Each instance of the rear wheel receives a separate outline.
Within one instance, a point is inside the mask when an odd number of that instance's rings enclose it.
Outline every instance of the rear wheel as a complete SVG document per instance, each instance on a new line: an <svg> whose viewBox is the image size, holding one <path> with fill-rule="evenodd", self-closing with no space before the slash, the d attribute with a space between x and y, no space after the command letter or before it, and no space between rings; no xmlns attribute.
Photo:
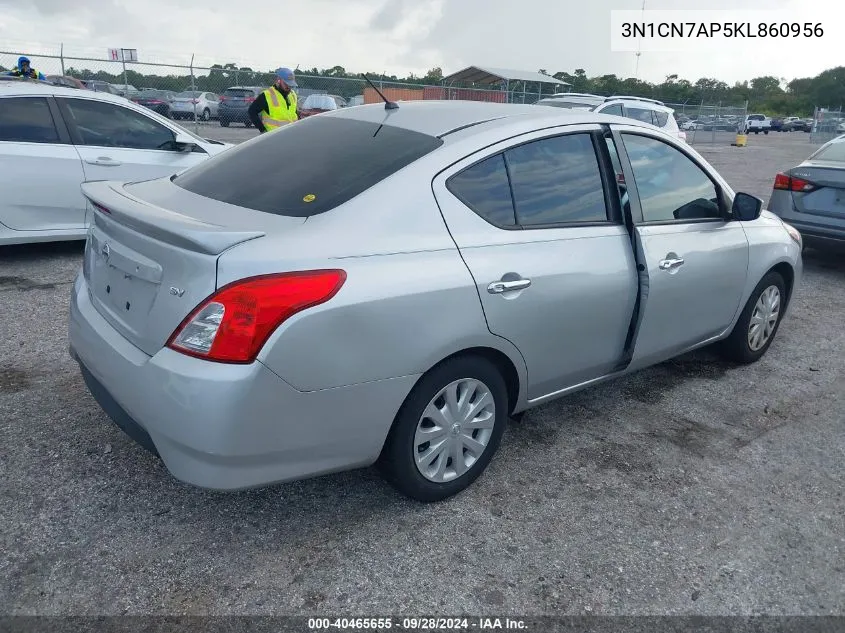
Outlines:
<svg viewBox="0 0 845 633"><path fill-rule="evenodd" d="M220 122L219 122L221 127L229 127L230 124L229 121L223 120L221 118Z"/></svg>
<svg viewBox="0 0 845 633"><path fill-rule="evenodd" d="M766 352L774 339L782 318L786 295L785 283L780 273L770 272L756 286L744 308L731 334L721 345L723 355L736 362L748 364L758 361Z"/></svg>
<svg viewBox="0 0 845 633"><path fill-rule="evenodd" d="M203 110L201 118L202 121L206 122L210 120L210 110L207 108Z"/></svg>
<svg viewBox="0 0 845 633"><path fill-rule="evenodd" d="M397 490L418 501L429 502L444 500L463 490L479 477L494 456L500 442L508 416L507 390L503 377L493 364L481 357L467 356L449 360L434 368L418 382L400 409L382 452L379 465L386 478Z"/></svg>

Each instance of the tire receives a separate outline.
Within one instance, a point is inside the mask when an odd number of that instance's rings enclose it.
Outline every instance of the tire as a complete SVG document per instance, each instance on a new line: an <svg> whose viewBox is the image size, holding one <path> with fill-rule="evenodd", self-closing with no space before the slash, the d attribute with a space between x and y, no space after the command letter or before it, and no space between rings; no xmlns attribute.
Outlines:
<svg viewBox="0 0 845 633"><path fill-rule="evenodd" d="M767 351L776 335L782 319L785 306L786 294L784 278L777 272L768 272L754 289L739 318L730 336L721 343L721 352L726 358L741 364L749 364L757 362ZM751 322L760 301L765 303L764 293L770 293L772 288L776 289L778 298L776 319L770 330L768 337L758 346L751 346Z"/></svg>
<svg viewBox="0 0 845 633"><path fill-rule="evenodd" d="M229 127L230 124L229 121L224 120L220 120L219 122L221 127Z"/></svg>
<svg viewBox="0 0 845 633"><path fill-rule="evenodd" d="M769 131L768 130L764 130L764 135L768 135Z"/></svg>
<svg viewBox="0 0 845 633"><path fill-rule="evenodd" d="M445 361L424 375L410 393L397 414L379 459L378 465L386 480L401 493L417 501L426 502L442 501L464 490L481 475L497 451L508 417L508 399L505 381L498 369L486 359L475 356L463 356ZM467 386L475 385L473 400L482 395L486 403L481 410L481 414L469 422L463 422L463 418L440 418L442 433L436 434L437 444L446 446L439 451L433 451L432 442L418 443L417 430L438 429L424 413L432 404L436 408L449 408L440 396L443 391L456 388L459 400ZM418 468L416 456L430 451L435 452L434 456ZM459 449L462 461L459 469L454 468L456 454ZM469 448L467 441L471 441L477 453ZM462 426L473 423L473 427Z"/></svg>
<svg viewBox="0 0 845 633"><path fill-rule="evenodd" d="M205 109L204 109L202 113L201 120L205 122L209 121L211 117L210 114L211 114L209 109L207 108Z"/></svg>

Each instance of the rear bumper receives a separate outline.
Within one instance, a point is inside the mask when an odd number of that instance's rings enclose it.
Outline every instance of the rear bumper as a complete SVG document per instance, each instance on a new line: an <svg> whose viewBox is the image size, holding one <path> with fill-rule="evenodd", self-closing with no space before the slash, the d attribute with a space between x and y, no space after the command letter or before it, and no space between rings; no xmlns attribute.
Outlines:
<svg viewBox="0 0 845 633"><path fill-rule="evenodd" d="M218 109L218 116L221 120L235 122L249 122L248 107L240 108L221 108Z"/></svg>
<svg viewBox="0 0 845 633"><path fill-rule="evenodd" d="M164 349L151 357L129 343L101 317L90 302L87 285L80 274L74 284L69 321L70 353L79 364L89 390L106 413L134 440L159 455L172 475L181 481L204 488L235 491L370 465L377 459L397 410L417 379L412 376L314 392L299 392L260 363L233 365L207 362Z"/></svg>
<svg viewBox="0 0 845 633"><path fill-rule="evenodd" d="M779 190L773 190L768 209L784 221L793 226L806 238L818 238L841 241L845 241L845 218L838 218L802 213L795 210L790 192Z"/></svg>

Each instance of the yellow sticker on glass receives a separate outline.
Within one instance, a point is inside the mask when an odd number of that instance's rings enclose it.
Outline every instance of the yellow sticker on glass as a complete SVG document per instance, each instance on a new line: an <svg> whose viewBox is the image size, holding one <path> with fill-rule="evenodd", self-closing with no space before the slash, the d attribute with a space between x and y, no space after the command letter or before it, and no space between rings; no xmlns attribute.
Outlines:
<svg viewBox="0 0 845 633"><path fill-rule="evenodd" d="M309 203L315 200L316 198L317 197L313 194L307 194L303 199L304 202Z"/></svg>

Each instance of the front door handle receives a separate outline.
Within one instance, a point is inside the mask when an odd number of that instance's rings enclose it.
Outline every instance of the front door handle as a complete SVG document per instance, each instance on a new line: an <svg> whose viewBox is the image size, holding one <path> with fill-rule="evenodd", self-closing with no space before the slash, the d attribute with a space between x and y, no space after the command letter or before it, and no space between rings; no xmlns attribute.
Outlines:
<svg viewBox="0 0 845 633"><path fill-rule="evenodd" d="M108 157L99 157L96 159L90 160L86 160L86 163L93 165L102 166L120 166L122 163Z"/></svg>
<svg viewBox="0 0 845 633"><path fill-rule="evenodd" d="M683 258L675 256L676 257L667 257L667 259L664 259L659 262L659 268L662 270L671 270L679 267L685 263Z"/></svg>
<svg viewBox="0 0 845 633"><path fill-rule="evenodd" d="M501 281L491 282L487 288L489 294L501 294L507 292L525 289L531 285L531 279L516 279L518 280Z"/></svg>

